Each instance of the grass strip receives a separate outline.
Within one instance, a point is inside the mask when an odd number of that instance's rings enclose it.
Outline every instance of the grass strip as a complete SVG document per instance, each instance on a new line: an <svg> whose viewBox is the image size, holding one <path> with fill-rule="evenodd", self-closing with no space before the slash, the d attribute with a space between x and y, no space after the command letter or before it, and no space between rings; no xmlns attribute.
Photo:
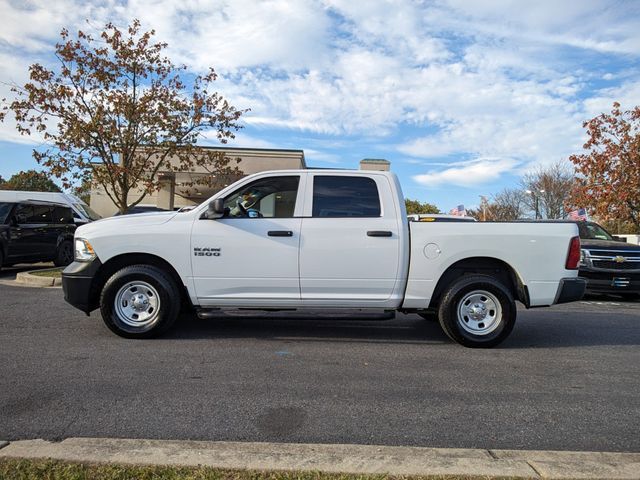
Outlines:
<svg viewBox="0 0 640 480"><path fill-rule="evenodd" d="M61 278L61 274L63 269L62 267L60 268L40 271L36 271L28 272L32 275L42 277L57 278Z"/></svg>
<svg viewBox="0 0 640 480"><path fill-rule="evenodd" d="M204 466L192 467L152 466L143 466L112 464L88 464L50 460L38 460L3 458L0 462L0 480L160 480L403 480L411 478L413 480L450 480L509 479L513 477L447 476L402 477L385 475L369 475L335 474L316 472L258 471L244 470L227 470Z"/></svg>

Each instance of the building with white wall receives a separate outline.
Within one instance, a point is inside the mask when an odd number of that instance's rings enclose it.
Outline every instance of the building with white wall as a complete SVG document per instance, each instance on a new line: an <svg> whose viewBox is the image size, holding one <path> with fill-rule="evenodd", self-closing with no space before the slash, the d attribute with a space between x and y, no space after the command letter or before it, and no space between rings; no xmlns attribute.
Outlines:
<svg viewBox="0 0 640 480"><path fill-rule="evenodd" d="M223 184L211 189L196 182L209 175L204 168L196 166L192 171L160 171L158 176L161 184L160 189L149 194L138 205L150 205L169 210L186 206L197 205L214 194ZM246 175L268 170L299 169L306 169L304 150L239 148L217 147L201 147L221 152L226 156L232 159L239 159L238 168ZM92 189L90 204L92 209L102 216L107 217L113 215L119 210L100 185ZM137 189L129 193L129 200L133 202L139 198L143 189ZM235 161L231 161L230 166L236 165Z"/></svg>

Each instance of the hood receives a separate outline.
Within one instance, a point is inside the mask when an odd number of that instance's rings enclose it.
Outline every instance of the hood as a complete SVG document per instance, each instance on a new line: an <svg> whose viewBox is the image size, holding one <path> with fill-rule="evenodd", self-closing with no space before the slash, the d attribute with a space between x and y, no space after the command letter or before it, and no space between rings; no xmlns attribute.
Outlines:
<svg viewBox="0 0 640 480"><path fill-rule="evenodd" d="M170 220L178 214L177 212L153 212L151 213L144 213L127 215L110 217L88 223L78 227L76 231L76 236L82 237L84 235L89 235L95 232L107 230L111 231L121 229L125 230L129 227L145 225L159 225L165 223Z"/></svg>
<svg viewBox="0 0 640 480"><path fill-rule="evenodd" d="M590 249L602 249L625 250L640 251L640 246L632 244L625 242L605 240L595 239L584 239L580 239L581 244L581 248Z"/></svg>

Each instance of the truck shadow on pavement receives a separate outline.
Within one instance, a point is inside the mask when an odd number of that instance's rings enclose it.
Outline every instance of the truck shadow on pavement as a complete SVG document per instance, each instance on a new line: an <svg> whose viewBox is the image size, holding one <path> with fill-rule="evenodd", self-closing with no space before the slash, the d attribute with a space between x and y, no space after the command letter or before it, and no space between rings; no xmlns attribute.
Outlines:
<svg viewBox="0 0 640 480"><path fill-rule="evenodd" d="M203 320L191 315L184 315L173 329L162 338L180 340L223 339L253 339L307 342L419 344L458 346L444 334L437 321L426 321L415 315L399 315L392 320L342 319L327 319L300 317L279 318L270 313L266 315L226 316ZM506 350L512 349L584 347L589 346L640 346L639 317L627 314L625 318L612 321L609 313L590 313L587 319L581 312L574 312L570 315L560 311L548 310L544 313L528 312L522 314L509 338L496 348Z"/></svg>
<svg viewBox="0 0 640 480"><path fill-rule="evenodd" d="M384 320L378 319L366 320L296 317L278 318L271 315L267 316L252 315L227 317L222 316L210 319L199 319L191 315L184 315L175 327L162 338L189 340L208 338L222 339L249 338L259 339L310 342L335 342L426 344L444 344L451 343L437 323L415 318Z"/></svg>

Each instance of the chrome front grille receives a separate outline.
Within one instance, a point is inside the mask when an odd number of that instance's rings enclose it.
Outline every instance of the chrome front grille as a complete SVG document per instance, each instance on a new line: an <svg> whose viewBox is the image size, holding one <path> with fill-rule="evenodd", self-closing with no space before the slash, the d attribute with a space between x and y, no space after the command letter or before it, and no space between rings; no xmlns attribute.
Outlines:
<svg viewBox="0 0 640 480"><path fill-rule="evenodd" d="M604 269L621 270L633 270L640 269L640 262L628 262L627 261L620 263L614 261L606 260L593 260L592 262L594 268Z"/></svg>
<svg viewBox="0 0 640 480"><path fill-rule="evenodd" d="M609 250L595 249L584 249L586 253L585 259L587 264L596 270L640 271L640 251Z"/></svg>

